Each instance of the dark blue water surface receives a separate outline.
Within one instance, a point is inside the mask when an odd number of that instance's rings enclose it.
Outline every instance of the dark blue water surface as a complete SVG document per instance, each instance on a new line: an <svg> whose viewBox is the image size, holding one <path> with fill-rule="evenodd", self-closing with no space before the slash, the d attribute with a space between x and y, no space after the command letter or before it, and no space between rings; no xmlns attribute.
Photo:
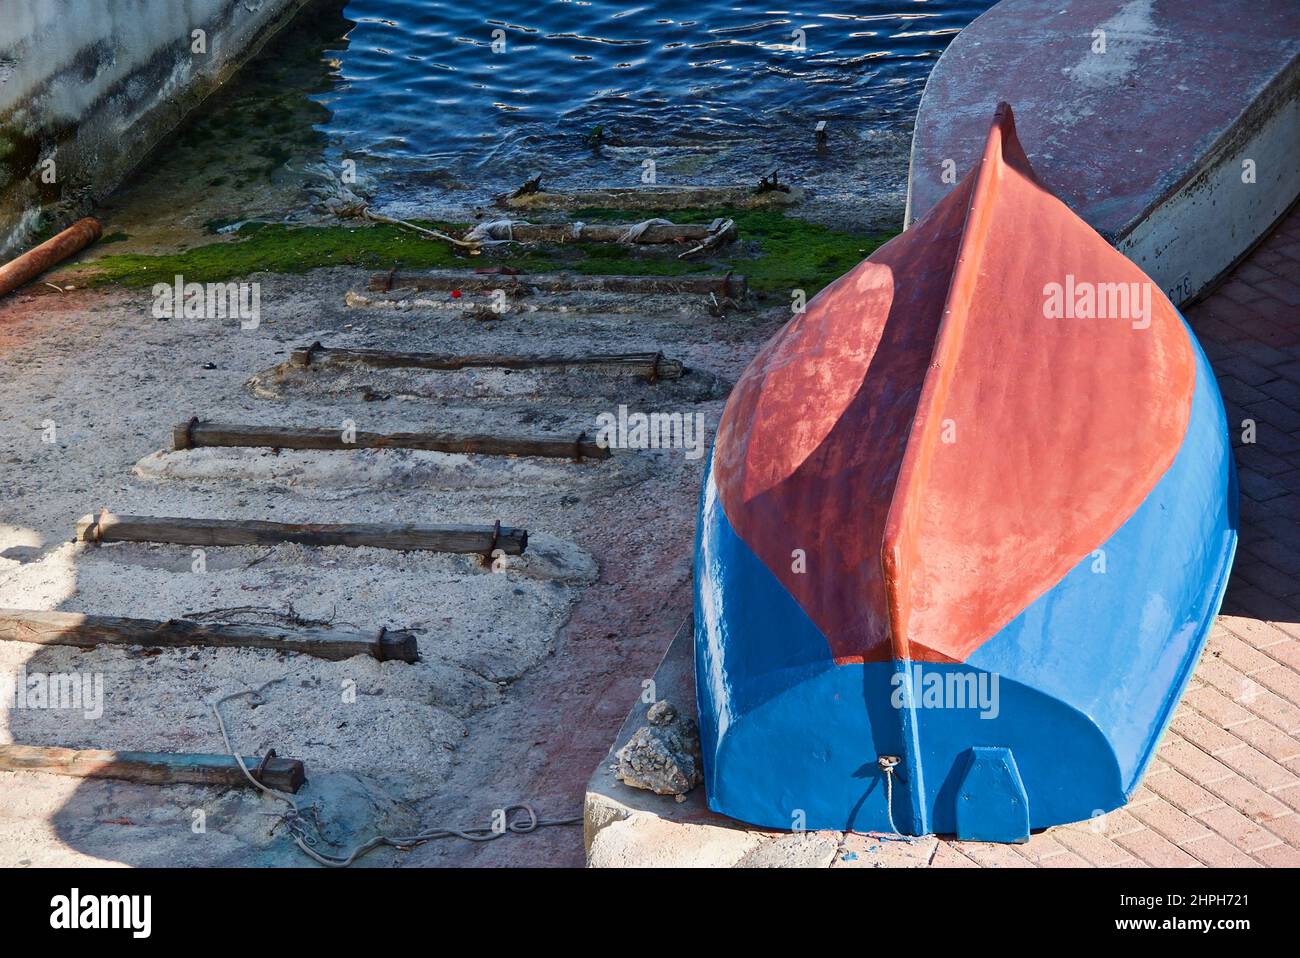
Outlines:
<svg viewBox="0 0 1300 958"><path fill-rule="evenodd" d="M656 160L658 182L726 182L779 168L788 176L824 190L858 192L879 178L882 190L900 190L916 105L932 65L954 34L992 3L988 0L831 0L800 8L708 0L638 3L613 0L491 0L481 3L416 0L350 0L342 10L347 37L331 51L333 86L314 98L331 113L322 129L339 154L356 158L391 200L414 182L499 188L540 169L553 184L637 183L646 158ZM830 148L814 150L813 127L821 119L830 120ZM603 127L603 148L594 153L588 139L595 127Z"/></svg>

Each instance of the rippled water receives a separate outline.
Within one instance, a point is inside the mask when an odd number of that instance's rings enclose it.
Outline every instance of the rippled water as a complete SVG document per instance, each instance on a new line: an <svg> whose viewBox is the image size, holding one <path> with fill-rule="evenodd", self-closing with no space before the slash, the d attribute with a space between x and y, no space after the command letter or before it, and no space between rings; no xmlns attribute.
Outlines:
<svg viewBox="0 0 1300 958"><path fill-rule="evenodd" d="M665 0L655 3L495 0L489 4L419 0L350 0L341 12L348 22L343 40L331 53L331 87L314 98L331 113L322 127L333 147L377 178L389 197L415 191L413 183L501 187L542 169L553 184L639 182L645 159L655 159L658 182L724 182L779 168L790 178L810 182L824 190L851 192L871 185L862 178L890 178L881 188L898 191L915 109L930 68L952 36L990 4L990 0L858 0L791 9L741 2ZM815 150L813 128L828 119L832 138L824 151ZM602 148L593 151L590 137L600 127Z"/></svg>

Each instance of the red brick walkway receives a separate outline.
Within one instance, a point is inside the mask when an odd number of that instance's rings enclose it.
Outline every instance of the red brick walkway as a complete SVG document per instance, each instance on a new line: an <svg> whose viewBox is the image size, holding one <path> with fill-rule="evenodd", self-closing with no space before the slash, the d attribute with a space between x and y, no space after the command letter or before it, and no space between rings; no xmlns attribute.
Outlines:
<svg viewBox="0 0 1300 958"><path fill-rule="evenodd" d="M1053 828L1020 846L938 841L928 862L932 866L1300 866L1300 210L1298 206L1217 291L1187 314L1217 372L1234 438L1241 488L1241 529L1236 563L1223 608L1186 695L1138 793L1128 806L1089 823ZM1254 443L1241 441L1250 422L1254 422Z"/></svg>

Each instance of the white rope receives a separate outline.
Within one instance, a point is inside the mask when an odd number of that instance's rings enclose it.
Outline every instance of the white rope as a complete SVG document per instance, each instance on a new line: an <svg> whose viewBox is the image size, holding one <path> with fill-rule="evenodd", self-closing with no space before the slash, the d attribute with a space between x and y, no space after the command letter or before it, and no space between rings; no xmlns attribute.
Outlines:
<svg viewBox="0 0 1300 958"><path fill-rule="evenodd" d="M426 228L407 221L375 213L366 206L359 214L366 219L376 222L403 227L423 235L451 243L459 247L468 248L476 248L478 243L455 238L439 231Z"/></svg>
<svg viewBox="0 0 1300 958"><path fill-rule="evenodd" d="M644 233L653 226L675 226L671 221L660 218L652 218L633 225L617 241L624 244L631 244L639 242Z"/></svg>
<svg viewBox="0 0 1300 958"><path fill-rule="evenodd" d="M562 819L540 819L529 803L518 803L504 807L504 829L492 825L464 827L436 827L403 837L376 836L345 855L330 855L319 852L314 847L321 842L318 826L308 823L294 795L265 786L252 775L238 751L233 748L220 707L233 699L247 697L252 705L258 706L267 704L262 692L270 686L285 681L283 677L268 681L254 689L247 689L218 698L211 705L226 748L250 783L261 792L286 804L289 809L284 816L284 821L297 846L303 853L324 866L339 868L347 867L369 851L385 845L404 850L441 838L455 837L474 842L492 841L508 833L525 834L546 826L582 824L582 817ZM525 820L511 814L521 811L527 816Z"/></svg>
<svg viewBox="0 0 1300 958"><path fill-rule="evenodd" d="M892 813L892 793L893 765L881 762L881 766L886 776L887 798L887 813L888 823L892 832L904 841L911 842L915 840L913 836L903 834L897 827L894 821Z"/></svg>

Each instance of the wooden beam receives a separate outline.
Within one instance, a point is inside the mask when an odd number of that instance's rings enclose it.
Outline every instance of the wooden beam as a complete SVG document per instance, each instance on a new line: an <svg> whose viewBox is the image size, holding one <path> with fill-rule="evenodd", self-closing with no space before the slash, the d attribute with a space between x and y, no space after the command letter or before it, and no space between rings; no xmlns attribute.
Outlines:
<svg viewBox="0 0 1300 958"><path fill-rule="evenodd" d="M660 352L570 355L484 354L454 354L326 347L317 341L309 346L294 349L290 355L290 364L303 367L342 363L355 363L377 368L417 368L437 370L460 370L470 368L502 368L519 370L545 368L585 368L644 376L653 381L664 379L679 379L684 373L684 366L680 361L667 358Z"/></svg>
<svg viewBox="0 0 1300 958"><path fill-rule="evenodd" d="M747 279L736 275L698 274L678 276L590 275L563 273L515 274L377 273L372 275L368 285L371 291L387 292L399 288L430 291L488 292L500 289L515 293L525 293L532 290L547 292L565 292L578 291L653 294L712 294L738 301L745 300L747 293Z"/></svg>
<svg viewBox="0 0 1300 958"><path fill-rule="evenodd" d="M565 191L543 190L539 181L533 190L501 198L498 202L512 209L539 209L569 211L598 208L651 211L658 212L675 210L728 208L749 209L791 205L801 201L806 194L800 188L764 189L749 186L727 187L669 187L613 188Z"/></svg>
<svg viewBox="0 0 1300 958"><path fill-rule="evenodd" d="M0 608L0 640L90 648L108 644L157 648L205 647L224 648L251 648L296 652L330 660L341 660L357 655L370 655L381 661L394 660L412 663L418 660L416 637L409 631L380 629L370 634L325 626L288 629L258 625L202 623L183 619L157 620Z"/></svg>
<svg viewBox="0 0 1300 958"><path fill-rule="evenodd" d="M285 449L344 451L367 448L401 448L450 453L604 460L610 457L610 450L581 434L573 439L550 438L521 435L496 435L445 433L375 433L360 431L350 433L346 442L342 430L334 428L302 428L203 422L196 417L173 428L173 443L176 450L200 447L263 447Z"/></svg>
<svg viewBox="0 0 1300 958"><path fill-rule="evenodd" d="M205 753L127 752L24 745L0 745L0 769L17 771L30 770L83 778L110 778L145 784L166 785L174 784L252 787L232 756ZM280 791L296 793L306 780L304 764L297 759L244 757L245 766L266 786Z"/></svg>
<svg viewBox="0 0 1300 958"><path fill-rule="evenodd" d="M86 542L157 542L202 546L268 545L289 542L312 546L367 546L402 551L419 550L486 555L498 548L508 555L521 555L527 546L527 530L499 526L435 525L408 523L370 523L324 524L284 523L255 520L159 517L112 514L104 511L97 515L85 515L76 522L76 540Z"/></svg>
<svg viewBox="0 0 1300 958"><path fill-rule="evenodd" d="M498 241L562 243L577 242L595 242L622 243L637 223L619 223L537 224L517 222L511 224L508 233L503 228L491 238ZM697 242L713 238L719 243L734 239L737 233L733 221L716 219L711 223L687 224L653 224L646 227L630 242L638 244L664 244L680 242ZM723 223L731 223L730 227L724 230Z"/></svg>

